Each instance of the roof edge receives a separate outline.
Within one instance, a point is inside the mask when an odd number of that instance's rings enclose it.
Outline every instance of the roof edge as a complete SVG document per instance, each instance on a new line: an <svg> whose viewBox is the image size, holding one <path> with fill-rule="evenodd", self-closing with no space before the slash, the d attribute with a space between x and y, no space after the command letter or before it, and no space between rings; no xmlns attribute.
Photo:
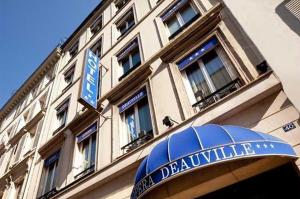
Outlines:
<svg viewBox="0 0 300 199"><path fill-rule="evenodd" d="M1 108L0 111L0 120L2 123L3 118L10 112L15 105L17 102L18 104L18 98L25 90L29 88L30 90L30 83L36 79L37 79L39 74L50 64L51 64L51 61L57 61L61 54L61 50L60 46L55 47L46 58L35 70L23 83L18 89L6 102Z"/></svg>

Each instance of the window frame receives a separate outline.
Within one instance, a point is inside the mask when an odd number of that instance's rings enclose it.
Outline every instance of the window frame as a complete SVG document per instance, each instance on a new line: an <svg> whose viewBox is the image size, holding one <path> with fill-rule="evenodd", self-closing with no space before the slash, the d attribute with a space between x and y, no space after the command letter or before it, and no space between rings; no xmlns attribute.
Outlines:
<svg viewBox="0 0 300 199"><path fill-rule="evenodd" d="M121 67L123 71L122 70L123 75L127 73L129 73L127 72L131 70L130 69L134 68L141 64L141 60L140 52L137 53L139 53L140 61L139 61L140 63L135 65L133 65L133 57L134 51L139 47L137 47L131 51L127 54L128 55L119 61ZM124 58L127 58L129 62L129 70L125 71L124 70L123 64L122 60L126 59ZM137 50L139 51L139 49Z"/></svg>
<svg viewBox="0 0 300 199"><path fill-rule="evenodd" d="M15 156L17 152L19 144L19 142L18 142L13 146L12 151L12 156L10 161L10 165L12 165L13 164L15 160Z"/></svg>
<svg viewBox="0 0 300 199"><path fill-rule="evenodd" d="M122 38L126 35L135 27L137 23L135 14L133 5L132 7L127 10L129 11L127 11L115 22L116 28L120 35L117 39L118 40ZM121 32L120 27L120 26L124 25L124 22L126 28L124 32ZM133 19L132 23L133 21L132 25L129 24L129 20L127 20L131 18Z"/></svg>
<svg viewBox="0 0 300 199"><path fill-rule="evenodd" d="M91 45L90 50L99 58L101 58L103 53L103 44L102 35L97 41L92 44L94 45ZM101 53L95 53L94 50L96 49L100 49L100 52ZM98 47L98 48L96 47L97 45ZM100 48L99 47L100 45Z"/></svg>
<svg viewBox="0 0 300 199"><path fill-rule="evenodd" d="M77 41L71 46L70 47L68 50L70 58L71 61L78 53L79 51L79 40L75 40Z"/></svg>
<svg viewBox="0 0 300 199"><path fill-rule="evenodd" d="M99 129L98 124L98 120L95 120L91 123L85 128L75 135L76 139L75 138L75 143L73 161L72 165L75 170L74 173L75 173L74 178L76 180L86 176L95 171L97 163L98 151L98 133ZM78 136L79 136L83 133L85 133L88 129L92 127L94 125L96 125L96 129L90 135L80 142L78 142ZM87 140L88 140L88 161L88 166L85 166L85 154L83 142ZM95 147L94 156L95 154L94 160L94 164L91 164L92 156L93 150L92 152L93 146L92 148L93 142L93 136L95 139Z"/></svg>
<svg viewBox="0 0 300 199"><path fill-rule="evenodd" d="M137 136L136 140L137 139L141 137L140 134L142 131L141 132L141 127L139 113L139 103L143 102L141 101L146 99L149 110L149 115L151 123L151 130L147 131L149 132L144 132L147 134L152 133L153 135L153 121L152 121L150 105L148 95L142 99L140 100L120 114L121 124L121 128L120 143L122 145L120 148L120 149L124 146L135 140L135 139L131 139L131 137L130 132L129 132L127 127L128 125L126 119L126 112L133 109L134 113L134 123L136 131ZM127 137L127 140L125 140L125 137Z"/></svg>
<svg viewBox="0 0 300 199"><path fill-rule="evenodd" d="M217 55L222 62L231 79L232 80L233 80L239 76L235 68L233 63L231 63L231 61L222 46L218 42L217 46L216 46L208 51L200 57L194 62L187 66L184 70L180 71L182 75L184 83L188 96L189 99L192 105L198 102L194 92L193 92L191 84L186 73L186 69L188 69L191 65L196 63L200 69L201 72L204 78L211 93L215 92L216 90L214 83L212 81L210 76L205 67L205 65L202 60L202 57L214 50Z"/></svg>
<svg viewBox="0 0 300 199"><path fill-rule="evenodd" d="M180 11L181 8L177 11L162 23L164 24L168 37L169 35L169 39L173 38L175 36L185 28L185 26L188 26L190 22L192 22L195 20L191 19L188 22L184 23L184 21ZM171 19L174 19L172 18L176 18L177 23L178 21L179 26L178 30L171 34L169 27L167 22ZM195 15L193 18L198 17L196 16L201 16L201 12L202 13L199 8L195 5L195 3L190 0L186 3L189 7L191 7L195 13ZM175 6L177 4L175 3L168 7L167 10ZM182 6L185 7L186 5Z"/></svg>
<svg viewBox="0 0 300 199"><path fill-rule="evenodd" d="M20 197L23 195L23 191L22 188L23 190L24 181L20 181L22 182L16 183L15 187L16 189L16 193L15 191L16 194L15 195L16 199L22 198Z"/></svg>
<svg viewBox="0 0 300 199"><path fill-rule="evenodd" d="M101 13L101 15L97 17L91 25L90 27L90 31L92 35L92 37L96 35L103 29L103 16ZM99 27L99 23L100 24L100 28L95 31L93 31L94 29L94 27Z"/></svg>
<svg viewBox="0 0 300 199"><path fill-rule="evenodd" d="M59 159L57 160L49 165L49 166L45 167L44 165L45 172L45 176L43 181L42 194L42 195L47 193L51 191L51 190L55 188L56 175ZM53 165L54 163L54 168L53 173L51 177L51 183L49 188L51 188L45 192L46 190L47 181L49 174L49 169L51 165Z"/></svg>
<svg viewBox="0 0 300 199"><path fill-rule="evenodd" d="M58 115L62 113L65 113L63 119L64 117L63 121L64 120L63 124L61 124L58 126L57 127L54 133L54 135L57 131L65 126L67 122L68 112L70 104L70 98L68 98L65 100L58 106L57 107L55 110L56 110L56 121L59 122L59 120ZM63 110L59 111L59 114L58 111L61 107L65 106L66 106Z"/></svg>
<svg viewBox="0 0 300 199"><path fill-rule="evenodd" d="M75 71L77 62L73 63L63 74L63 78L65 85L63 89L62 88L62 92L64 92L70 88L70 87L74 82ZM72 76L70 81L68 84L66 81L66 77L70 77L68 76Z"/></svg>
<svg viewBox="0 0 300 199"><path fill-rule="evenodd" d="M14 123L9 127L8 127L6 131L7 133L7 135L9 139L14 135L19 122L20 121L18 121Z"/></svg>
<svg viewBox="0 0 300 199"><path fill-rule="evenodd" d="M28 131L30 132L31 143L32 141L31 146L32 144L31 148L34 149L37 147L39 139L41 135L43 125L44 121L44 118L43 118L39 120L33 128ZM32 129L34 130L34 131L33 133Z"/></svg>
<svg viewBox="0 0 300 199"><path fill-rule="evenodd" d="M27 138L28 140L28 135L26 134L24 134L20 139L17 144L17 148L15 153L14 155L14 159L12 164L16 164L17 163L21 160L22 160L22 157L23 155L26 142Z"/></svg>
<svg viewBox="0 0 300 199"><path fill-rule="evenodd" d="M35 88L32 88L31 92L34 99L37 95L38 96L40 90L39 89L39 81L36 86L33 87Z"/></svg>
<svg viewBox="0 0 300 199"><path fill-rule="evenodd" d="M142 53L142 51L140 47L140 41L138 37L136 37L133 39L128 43L118 52L116 56L119 67L119 74L121 74L118 79L120 81L129 75L130 73L141 65L143 60ZM133 52L137 52L136 51L138 52L140 61L135 65L133 65ZM138 45L126 53L121 59L118 58L122 53L123 52L127 50L133 43L134 42L138 43L136 44ZM124 67L122 61L122 60L127 59L129 60L129 68L125 73L124 71Z"/></svg>
<svg viewBox="0 0 300 199"><path fill-rule="evenodd" d="M82 160L81 164L82 170L81 172L96 164L94 161L94 164L92 165L91 166L92 149L93 136L95 136L95 141L97 146L97 144L97 129L96 132L89 136L88 141L88 166L85 165L85 156L84 152L85 153L84 149L85 149L83 145L84 141L83 141L80 143L77 144L81 146L77 147L79 148L79 151L82 157L83 162ZM95 155L97 150L96 149L98 147L95 147L95 153ZM95 160L96 160L96 154L95 156Z"/></svg>
<svg viewBox="0 0 300 199"><path fill-rule="evenodd" d="M125 7L130 1L131 0L129 0L118 0L114 1L115 8L117 9L117 13ZM122 2L120 1L124 2L125 1L125 3L123 3L121 7L118 7L117 4L118 2Z"/></svg>

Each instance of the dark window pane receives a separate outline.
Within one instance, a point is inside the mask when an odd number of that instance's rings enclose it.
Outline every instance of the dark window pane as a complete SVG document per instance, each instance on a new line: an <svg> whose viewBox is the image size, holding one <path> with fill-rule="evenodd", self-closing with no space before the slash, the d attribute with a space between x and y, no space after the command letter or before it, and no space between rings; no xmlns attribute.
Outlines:
<svg viewBox="0 0 300 199"><path fill-rule="evenodd" d="M139 51L134 51L132 55L132 67L133 67L140 64L141 62Z"/></svg>
<svg viewBox="0 0 300 199"><path fill-rule="evenodd" d="M143 100L138 103L138 110L140 126L140 130L143 131L147 132L151 130L152 130L151 117L147 100L147 98L144 98Z"/></svg>
<svg viewBox="0 0 300 199"><path fill-rule="evenodd" d="M125 16L126 18L122 24L118 25L118 28L121 34L122 35L126 33L135 23L134 18L132 11L126 16Z"/></svg>
<svg viewBox="0 0 300 199"><path fill-rule="evenodd" d="M54 186L55 176L55 172L56 162L55 162L50 165L49 166L47 169L48 169L48 173L46 177L46 181L44 193L45 193L51 190Z"/></svg>
<svg viewBox="0 0 300 199"><path fill-rule="evenodd" d="M89 139L85 139L82 143L83 160L83 165L84 169L88 168L89 164Z"/></svg>
<svg viewBox="0 0 300 199"><path fill-rule="evenodd" d="M102 42L100 38L91 48L91 49L94 54L100 58L101 56L101 52Z"/></svg>
<svg viewBox="0 0 300 199"><path fill-rule="evenodd" d="M131 108L127 110L126 110L125 114L125 118L127 129L128 135L129 133L130 141L131 141L138 138L136 127L135 117L134 115L134 111L133 107Z"/></svg>
<svg viewBox="0 0 300 199"><path fill-rule="evenodd" d="M118 0L118 2L117 0L115 4L118 10L122 8L129 0Z"/></svg>
<svg viewBox="0 0 300 199"><path fill-rule="evenodd" d="M95 164L96 150L96 135L98 134L94 133L92 136L91 151L91 159L90 166Z"/></svg>
<svg viewBox="0 0 300 199"><path fill-rule="evenodd" d="M193 9L188 3L187 5L180 10L180 13L182 18L184 22L185 23L189 22L195 15L196 17L196 13Z"/></svg>
<svg viewBox="0 0 300 199"><path fill-rule="evenodd" d="M123 69L123 73L126 73L130 68L130 66L129 57L126 57L122 59L121 62Z"/></svg>
<svg viewBox="0 0 300 199"><path fill-rule="evenodd" d="M127 22L127 26L128 24L127 29L131 28L134 24L135 22L134 23L134 18L132 14L128 19Z"/></svg>
<svg viewBox="0 0 300 199"><path fill-rule="evenodd" d="M97 33L102 27L102 17L100 17L97 19L96 20L92 25L91 28L91 32L93 35Z"/></svg>
<svg viewBox="0 0 300 199"><path fill-rule="evenodd" d="M74 75L74 67L73 67L67 71L64 76L64 79L65 81L68 85L72 83Z"/></svg>
<svg viewBox="0 0 300 199"><path fill-rule="evenodd" d="M206 69L216 89L217 90L224 86L225 85L231 82L232 80L223 64L221 60L218 56L216 52L213 49L212 51L203 56L202 59Z"/></svg>
<svg viewBox="0 0 300 199"><path fill-rule="evenodd" d="M126 31L127 30L126 23L122 24L121 24L118 28L122 36Z"/></svg>
<svg viewBox="0 0 300 199"><path fill-rule="evenodd" d="M77 41L69 50L70 57L73 58L78 52L78 48L79 42Z"/></svg>
<svg viewBox="0 0 300 199"><path fill-rule="evenodd" d="M199 66L198 63L194 63L186 69L186 73L189 81L191 85L192 89L197 100L198 101L200 100L211 93L202 72L201 71Z"/></svg>
<svg viewBox="0 0 300 199"><path fill-rule="evenodd" d="M173 17L166 22L170 33L170 35L174 34L178 29L179 31L180 25L175 15L174 17Z"/></svg>

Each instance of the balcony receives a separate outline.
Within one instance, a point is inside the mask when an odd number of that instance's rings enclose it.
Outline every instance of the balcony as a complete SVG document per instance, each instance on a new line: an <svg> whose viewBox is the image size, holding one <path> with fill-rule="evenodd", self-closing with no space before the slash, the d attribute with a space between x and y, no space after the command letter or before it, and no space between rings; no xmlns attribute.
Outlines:
<svg viewBox="0 0 300 199"><path fill-rule="evenodd" d="M30 109L26 118L22 116L18 124L18 127L15 134L11 134L9 140L10 138L9 143L11 143L12 144L17 142L22 136L24 134L29 130L44 116L45 112L43 108L44 107L40 105L40 102L37 102L35 106L34 106Z"/></svg>
<svg viewBox="0 0 300 199"><path fill-rule="evenodd" d="M95 171L95 164L92 164L92 165L85 169L83 171L76 175L75 176L74 178L77 180L84 177L89 175Z"/></svg>
<svg viewBox="0 0 300 199"><path fill-rule="evenodd" d="M55 186L54 188L42 195L43 196L38 197L38 199L48 199L55 195L58 191L58 190Z"/></svg>
<svg viewBox="0 0 300 199"><path fill-rule="evenodd" d="M209 106L225 97L231 93L235 92L237 90L243 85L240 79L241 78L237 78L222 87L214 92L206 96L201 97L202 99L191 106L193 107L195 112L201 111Z"/></svg>
<svg viewBox="0 0 300 199"><path fill-rule="evenodd" d="M147 142L153 138L153 133L151 129L150 131L146 132L145 131L141 131L138 138L132 141L125 145L126 146L121 147L121 150L126 153L133 150L134 149L142 145Z"/></svg>

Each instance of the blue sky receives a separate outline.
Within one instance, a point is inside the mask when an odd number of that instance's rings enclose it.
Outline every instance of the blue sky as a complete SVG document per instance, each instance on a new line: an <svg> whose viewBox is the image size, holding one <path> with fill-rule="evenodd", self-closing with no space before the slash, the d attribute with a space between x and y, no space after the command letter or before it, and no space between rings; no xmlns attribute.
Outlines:
<svg viewBox="0 0 300 199"><path fill-rule="evenodd" d="M0 106L1 108L12 95L41 63L56 46L59 42L68 37L94 8L99 4L100 0L49 0L45 1L37 0L1 0L0 3Z"/></svg>

